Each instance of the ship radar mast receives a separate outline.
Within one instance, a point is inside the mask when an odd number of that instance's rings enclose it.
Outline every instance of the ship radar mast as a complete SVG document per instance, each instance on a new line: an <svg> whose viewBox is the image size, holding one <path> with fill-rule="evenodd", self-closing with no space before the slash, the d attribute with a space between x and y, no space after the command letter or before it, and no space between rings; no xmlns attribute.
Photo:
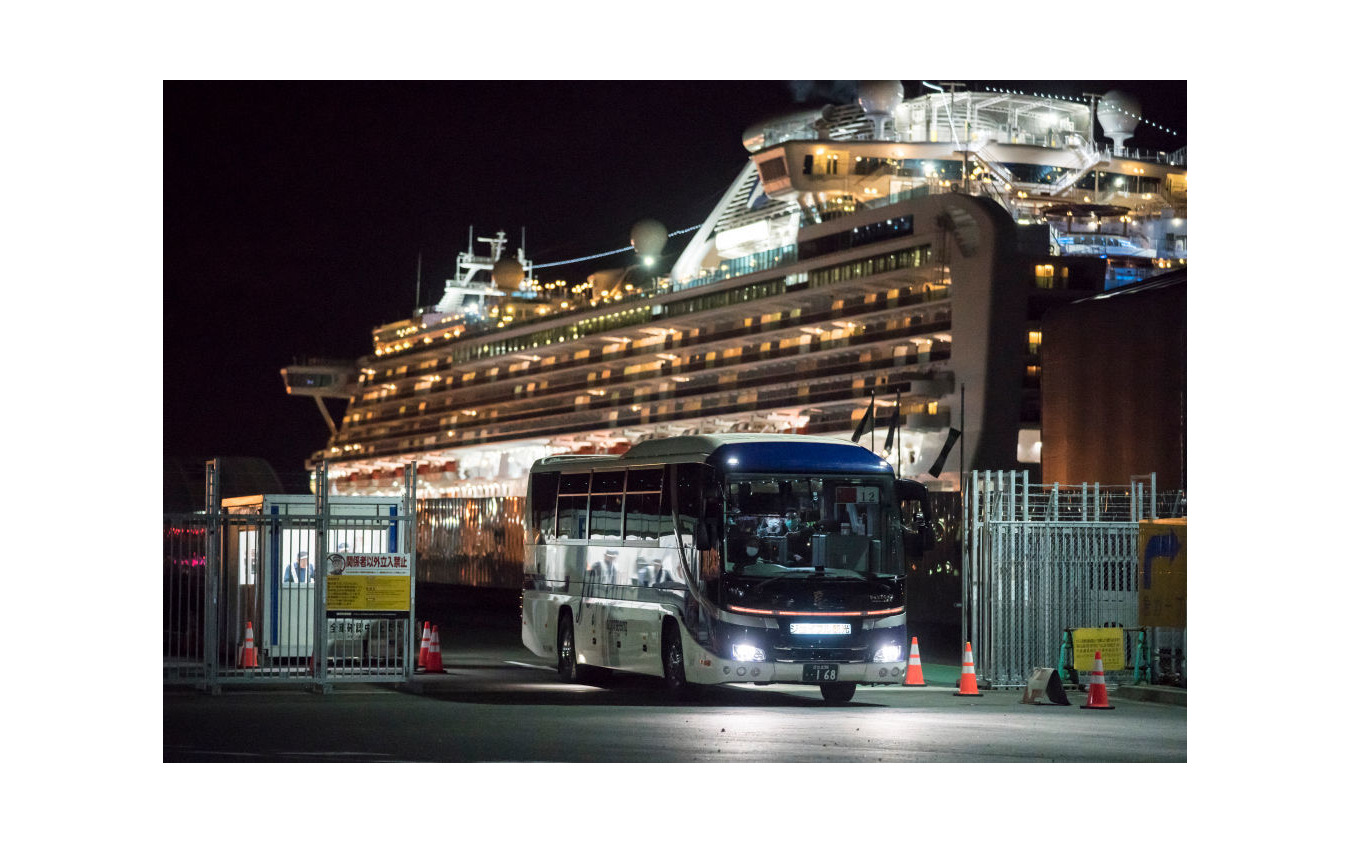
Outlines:
<svg viewBox="0 0 1350 844"><path fill-rule="evenodd" d="M455 277L445 281L445 293L435 307L435 311L445 314L460 314L480 318L485 317L490 307L486 304L488 297L501 297L509 294L529 296L535 288L532 262L526 259L523 246L524 234L522 229L522 246L517 249L515 259L505 255L507 236L504 231L497 231L494 237L479 237L475 240L471 226L468 249L457 256ZM487 254L479 254L474 247L476 243L487 245Z"/></svg>

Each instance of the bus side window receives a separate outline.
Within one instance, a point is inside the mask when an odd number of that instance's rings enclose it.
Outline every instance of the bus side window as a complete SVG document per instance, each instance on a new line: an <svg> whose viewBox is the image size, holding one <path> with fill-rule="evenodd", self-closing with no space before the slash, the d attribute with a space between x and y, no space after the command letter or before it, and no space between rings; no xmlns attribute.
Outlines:
<svg viewBox="0 0 1350 844"><path fill-rule="evenodd" d="M674 467L666 467L661 470L661 507L658 526L658 533L661 546L673 547L677 544L674 535L674 522L672 514L673 489L672 484Z"/></svg>
<svg viewBox="0 0 1350 844"><path fill-rule="evenodd" d="M663 473L661 469L629 470L627 480L627 489L624 502L624 519L625 525L623 533L625 540L656 540L658 536L658 522L661 511L661 490Z"/></svg>
<svg viewBox="0 0 1350 844"><path fill-rule="evenodd" d="M589 539L621 539L621 524L623 500L624 471L596 472L592 480L590 500L590 528Z"/></svg>
<svg viewBox="0 0 1350 844"><path fill-rule="evenodd" d="M584 539L587 514L587 501L590 477L589 473L583 474L566 474L561 477L558 495L557 539Z"/></svg>
<svg viewBox="0 0 1350 844"><path fill-rule="evenodd" d="M545 542L555 537L555 522L559 483L559 473L542 473L533 476L530 489L531 503L532 536L534 542Z"/></svg>
<svg viewBox="0 0 1350 844"><path fill-rule="evenodd" d="M703 465L690 463L675 465L676 518L679 537L687 544L692 544L698 520L702 513L702 473Z"/></svg>

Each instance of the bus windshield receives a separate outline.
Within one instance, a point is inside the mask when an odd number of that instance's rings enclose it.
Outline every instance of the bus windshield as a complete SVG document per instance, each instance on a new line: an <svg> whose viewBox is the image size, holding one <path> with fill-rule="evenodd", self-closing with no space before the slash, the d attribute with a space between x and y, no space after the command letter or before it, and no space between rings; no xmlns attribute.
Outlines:
<svg viewBox="0 0 1350 844"><path fill-rule="evenodd" d="M723 570L740 576L766 578L821 573L849 578L902 574L903 555L900 545L892 484L876 477L860 478L833 476L729 476L727 480L724 537Z"/></svg>

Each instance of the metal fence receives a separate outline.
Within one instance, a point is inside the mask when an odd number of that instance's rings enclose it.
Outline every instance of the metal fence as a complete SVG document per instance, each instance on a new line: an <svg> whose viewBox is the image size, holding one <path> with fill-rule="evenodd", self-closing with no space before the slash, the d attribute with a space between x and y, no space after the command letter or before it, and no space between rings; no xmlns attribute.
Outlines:
<svg viewBox="0 0 1350 844"><path fill-rule="evenodd" d="M1032 485L1025 472L985 472L971 473L965 486L965 603L970 630L964 638L973 644L977 678L990 689L1023 687L1032 668L1057 665L1064 630L1088 627L1136 628L1138 620L1137 553L1139 520L1158 518L1160 501L1166 515L1184 515L1184 496L1157 494L1155 477L1133 479L1127 487ZM1132 665L1124 672L1108 672L1108 684L1117 684L1130 676ZM1133 659L1133 646L1126 645L1127 655Z"/></svg>
<svg viewBox="0 0 1350 844"><path fill-rule="evenodd" d="M206 509L193 514L166 514L164 524L164 684L189 684L214 691L231 683L277 683L312 684L325 689L333 681L402 682L411 679L417 654L412 618L416 564L414 494L416 466L405 466L404 496L330 499L322 492L317 496L256 496L221 501L218 467L213 460L207 467ZM336 561L391 554L408 556L407 609L333 612L327 597L328 576ZM326 490L321 467L318 490ZM401 602L402 578L394 590Z"/></svg>

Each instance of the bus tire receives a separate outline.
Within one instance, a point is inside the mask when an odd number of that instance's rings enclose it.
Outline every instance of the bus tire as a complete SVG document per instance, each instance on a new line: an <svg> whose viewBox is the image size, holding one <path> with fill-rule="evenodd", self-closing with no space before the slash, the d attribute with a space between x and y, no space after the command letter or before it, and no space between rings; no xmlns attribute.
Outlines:
<svg viewBox="0 0 1350 844"><path fill-rule="evenodd" d="M574 630L571 613L567 610L563 610L560 615L558 627L557 648L558 660L557 667L559 678L564 683L578 683L578 667L576 659L576 648Z"/></svg>
<svg viewBox="0 0 1350 844"><path fill-rule="evenodd" d="M689 701L697 697L698 687L686 679L680 634L677 623L668 618L663 624L661 649L663 670L667 690L679 700Z"/></svg>
<svg viewBox="0 0 1350 844"><path fill-rule="evenodd" d="M820 690L823 698L826 702L835 704L848 702L854 697L857 683L829 683L820 685Z"/></svg>

